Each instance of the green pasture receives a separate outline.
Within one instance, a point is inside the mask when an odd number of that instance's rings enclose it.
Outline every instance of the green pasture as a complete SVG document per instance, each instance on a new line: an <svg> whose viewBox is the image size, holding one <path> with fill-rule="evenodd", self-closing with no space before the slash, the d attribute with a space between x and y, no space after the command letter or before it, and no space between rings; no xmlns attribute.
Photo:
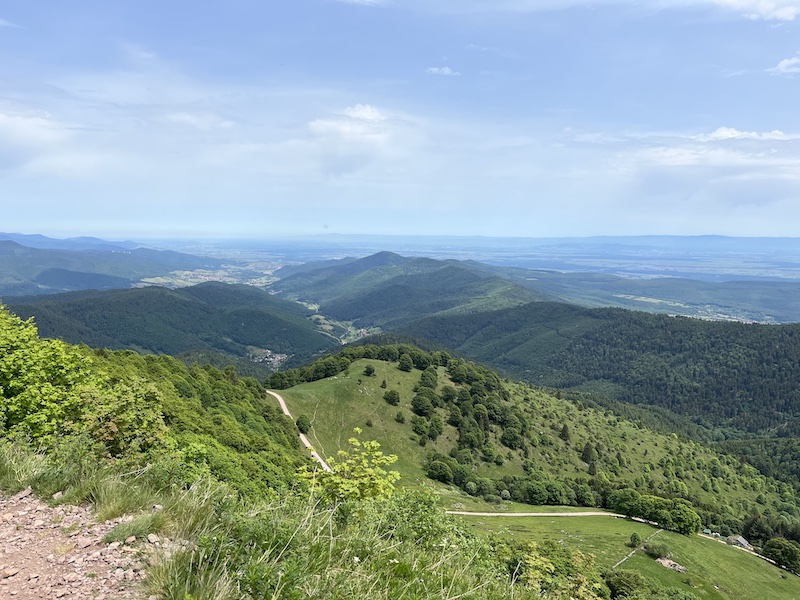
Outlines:
<svg viewBox="0 0 800 600"><path fill-rule="evenodd" d="M492 533L520 540L542 541L552 540L594 555L599 566L611 568L632 551L627 545L632 533L636 532L643 539L667 545L671 553L671 559L687 569L687 573L680 573L663 567L639 549L617 568L639 571L646 577L667 587L676 587L688 590L705 600L795 600L800 598L800 578L782 570L758 557L718 541L697 535L687 536L660 530L647 524L612 517L460 517L476 531L485 534ZM539 512L539 506L530 512Z"/></svg>

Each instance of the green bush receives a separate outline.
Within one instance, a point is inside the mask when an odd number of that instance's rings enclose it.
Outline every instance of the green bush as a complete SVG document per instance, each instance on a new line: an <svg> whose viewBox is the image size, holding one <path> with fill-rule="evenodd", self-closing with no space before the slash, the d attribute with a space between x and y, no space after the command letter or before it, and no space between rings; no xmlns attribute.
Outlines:
<svg viewBox="0 0 800 600"><path fill-rule="evenodd" d="M304 414L301 414L296 421L296 425L298 429L301 433L306 434L310 431L311 427L311 422L308 416Z"/></svg>
<svg viewBox="0 0 800 600"><path fill-rule="evenodd" d="M670 553L669 549L667 545L662 543L657 543L649 542L644 545L644 550L647 555L655 559L660 558L664 558L668 557Z"/></svg>

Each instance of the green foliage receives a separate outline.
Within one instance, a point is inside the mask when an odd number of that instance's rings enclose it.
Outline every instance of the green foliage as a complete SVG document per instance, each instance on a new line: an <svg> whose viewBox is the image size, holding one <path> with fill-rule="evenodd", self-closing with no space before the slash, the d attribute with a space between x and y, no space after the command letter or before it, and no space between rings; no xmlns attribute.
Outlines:
<svg viewBox="0 0 800 600"><path fill-rule="evenodd" d="M414 366L412 358L408 354L404 354L400 356L398 364L398 368L403 371L410 372Z"/></svg>
<svg viewBox="0 0 800 600"><path fill-rule="evenodd" d="M401 477L397 471L389 471L385 468L397 461L397 456L385 454L379 450L380 444L374 441L361 441L356 436L348 439L349 449L339 451L336 458L329 459L331 471L310 471L305 467L300 476L311 483L312 489L328 502L337 503L348 501L390 497L394 490L394 483ZM359 436L362 431L357 428L353 431Z"/></svg>
<svg viewBox="0 0 800 600"><path fill-rule="evenodd" d="M777 564L796 574L800 573L800 544L793 541L780 538L774 538L767 541L762 550L763 555L772 560Z"/></svg>
<svg viewBox="0 0 800 600"><path fill-rule="evenodd" d="M393 406L397 406L400 402L400 393L396 390L387 390L384 394L383 399L389 404Z"/></svg>
<svg viewBox="0 0 800 600"><path fill-rule="evenodd" d="M241 495L266 496L291 483L296 469L305 459L293 426L265 396L262 387L253 379L239 379L232 370L221 372L209 367L191 369L172 357L145 357L129 352L90 351L53 340L38 339L34 325L0 311L0 344L6 351L0 355L0 433L30 439L35 446L52 450L55 445L76 440L89 465L96 464L101 456L111 456L129 462L133 466L156 459L175 465L175 476L188 486L195 479L209 474L232 485ZM70 450L66 455L78 456Z"/></svg>
<svg viewBox="0 0 800 600"><path fill-rule="evenodd" d="M57 437L88 433L93 440L103 444L108 452L115 456L147 450L161 443L166 431L161 412L162 399L158 390L144 379L131 377L125 383L113 381L96 371L93 360L83 352L60 341L39 339L32 321L23 321L9 314L0 307L0 386L3 402L0 406L0 431L5 430L7 435L28 437L41 446L52 445Z"/></svg>
<svg viewBox="0 0 800 600"><path fill-rule="evenodd" d="M629 544L630 547L634 548L638 548L641 543L641 539L640 535L636 532L633 532L630 537Z"/></svg>
<svg viewBox="0 0 800 600"><path fill-rule="evenodd" d="M296 425L298 429L301 433L306 434L310 431L311 427L311 422L308 416L304 414L301 414L296 421Z"/></svg>
<svg viewBox="0 0 800 600"><path fill-rule="evenodd" d="M607 502L609 508L627 516L637 517L658 523L662 528L671 530L688 535L699 531L702 523L700 517L693 509L690 503L682 499L670 499L647 495L641 495L635 489L625 488L611 492Z"/></svg>
<svg viewBox="0 0 800 600"><path fill-rule="evenodd" d="M635 598L637 594L650 591L651 586L647 579L637 571L622 569L608 571L604 576L604 580L610 591L610 596L612 600L619 598Z"/></svg>
<svg viewBox="0 0 800 600"><path fill-rule="evenodd" d="M644 545L644 552L650 557L655 559L660 558L664 558L668 557L670 553L669 548L666 544L660 543L649 542Z"/></svg>
<svg viewBox="0 0 800 600"><path fill-rule="evenodd" d="M447 463L442 461L433 461L428 467L426 471L427 476L430 478L447 484L452 483L453 479L453 475L452 471Z"/></svg>

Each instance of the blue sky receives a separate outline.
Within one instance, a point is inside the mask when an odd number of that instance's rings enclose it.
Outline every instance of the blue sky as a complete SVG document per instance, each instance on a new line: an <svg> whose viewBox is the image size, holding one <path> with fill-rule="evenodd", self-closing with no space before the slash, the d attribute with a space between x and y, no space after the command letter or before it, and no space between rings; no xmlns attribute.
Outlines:
<svg viewBox="0 0 800 600"><path fill-rule="evenodd" d="M42 0L0 4L0 230L61 236L92 235L109 238L214 237L331 233L563 236L649 234L800 235L800 0L324 0L192 2Z"/></svg>

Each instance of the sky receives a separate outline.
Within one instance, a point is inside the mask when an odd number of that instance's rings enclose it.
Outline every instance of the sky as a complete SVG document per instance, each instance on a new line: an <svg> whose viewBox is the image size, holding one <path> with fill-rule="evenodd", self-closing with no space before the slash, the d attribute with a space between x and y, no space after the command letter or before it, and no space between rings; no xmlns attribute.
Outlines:
<svg viewBox="0 0 800 600"><path fill-rule="evenodd" d="M91 235L112 239L264 237L322 233L518 236L670 235L800 236L800 0L236 0L193 2L181 0L38 0L0 4L0 231L66 236Z"/></svg>

